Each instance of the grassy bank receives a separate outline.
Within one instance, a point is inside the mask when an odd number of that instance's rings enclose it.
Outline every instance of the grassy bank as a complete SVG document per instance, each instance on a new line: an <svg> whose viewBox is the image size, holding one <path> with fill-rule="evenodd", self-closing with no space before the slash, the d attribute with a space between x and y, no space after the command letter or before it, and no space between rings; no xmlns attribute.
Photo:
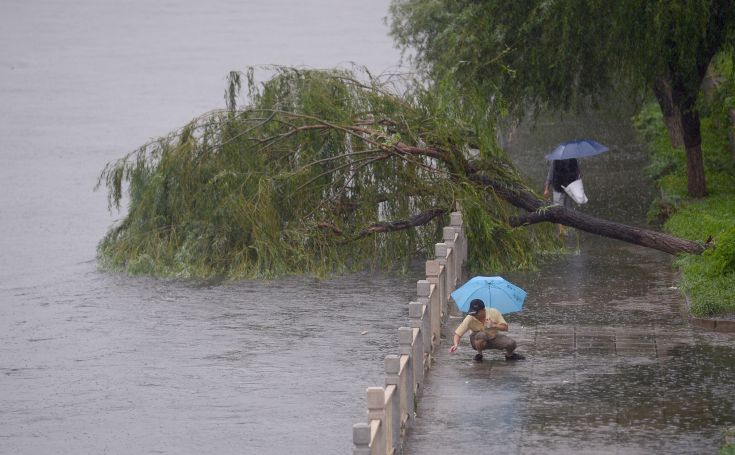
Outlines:
<svg viewBox="0 0 735 455"><path fill-rule="evenodd" d="M702 109L702 140L708 196L701 199L692 199L687 196L686 161L683 149L673 149L662 121L660 110L655 102L644 107L634 121L637 129L650 145L651 163L646 173L655 181L660 191L658 199L654 202L649 212L649 221L661 224L665 231L690 240L705 242L709 239L713 246L701 255L681 255L673 262L681 272L681 288L690 298L692 315L702 316L735 315L735 156L728 146L728 132L731 127L723 114L725 109Z"/></svg>

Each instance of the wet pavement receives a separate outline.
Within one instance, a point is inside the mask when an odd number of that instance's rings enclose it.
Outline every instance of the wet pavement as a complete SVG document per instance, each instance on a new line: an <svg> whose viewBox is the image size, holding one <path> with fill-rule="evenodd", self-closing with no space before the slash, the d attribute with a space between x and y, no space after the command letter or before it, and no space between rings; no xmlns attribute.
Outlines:
<svg viewBox="0 0 735 455"><path fill-rule="evenodd" d="M735 336L693 329L688 322L681 293L674 285L676 278L667 255L613 241L583 235L579 241L580 249L543 267L538 272L509 274L510 279L530 292L522 313L507 315L511 334L527 360L507 363L500 352L489 352L482 363L472 361L473 353L465 336L456 355L447 354L448 338L444 340L437 359L428 376L418 410L418 416L405 441L404 454L489 453L492 449L514 454L639 454L662 453L693 454L716 453L723 442L722 430L735 424ZM462 320L451 318L446 335Z"/></svg>

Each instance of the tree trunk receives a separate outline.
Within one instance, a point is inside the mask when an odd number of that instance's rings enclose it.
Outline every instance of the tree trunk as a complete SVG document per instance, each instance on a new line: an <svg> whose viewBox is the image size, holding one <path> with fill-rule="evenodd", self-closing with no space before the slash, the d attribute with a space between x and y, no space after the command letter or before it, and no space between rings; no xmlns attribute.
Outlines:
<svg viewBox="0 0 735 455"><path fill-rule="evenodd" d="M735 108L729 110L728 115L728 133L729 143L728 145L732 155L734 162L735 160Z"/></svg>
<svg viewBox="0 0 735 455"><path fill-rule="evenodd" d="M707 68L707 64L703 63L697 67L699 80L696 84L682 79L676 79L670 81L671 93L671 99L674 107L678 110L687 162L687 170L688 192L689 196L697 198L706 196L706 186L701 144L701 135L699 114L696 106L699 89Z"/></svg>
<svg viewBox="0 0 735 455"><path fill-rule="evenodd" d="M542 222L551 222L561 224L595 234L620 240L672 254L685 253L700 254L707 248L704 244L680 238L663 233L631 226L601 219L558 205L549 206L547 202L539 199L527 190L507 187L484 176L475 174L469 177L484 186L486 190L492 191L507 202L530 213L509 219L509 224L514 227Z"/></svg>
<svg viewBox="0 0 735 455"><path fill-rule="evenodd" d="M672 236L664 233L635 227L594 217L587 214L560 206L554 206L544 211L513 218L508 222L513 227L532 224L547 221L573 227L583 231L662 251L671 254L685 253L694 254L701 254L705 247L698 243Z"/></svg>
<svg viewBox="0 0 735 455"><path fill-rule="evenodd" d="M701 145L700 121L697 109L692 106L685 110L682 110L681 121L687 161L687 172L688 192L691 197L699 198L707 195L705 178L703 157Z"/></svg>
<svg viewBox="0 0 735 455"><path fill-rule="evenodd" d="M671 144L674 149L678 149L682 147L683 141L683 135L681 121L681 115L678 108L674 104L672 98L672 93L670 84L662 77L657 77L653 86L653 90L661 110L664 123L668 131Z"/></svg>

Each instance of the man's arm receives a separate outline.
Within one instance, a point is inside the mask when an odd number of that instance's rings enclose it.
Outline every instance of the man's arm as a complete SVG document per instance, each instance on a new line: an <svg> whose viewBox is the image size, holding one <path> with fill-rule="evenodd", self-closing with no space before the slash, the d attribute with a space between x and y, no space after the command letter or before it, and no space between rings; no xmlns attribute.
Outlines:
<svg viewBox="0 0 735 455"><path fill-rule="evenodd" d="M491 321L489 326L488 327L492 329L497 329L501 331L502 332L507 332L508 330L508 324L506 323L497 324Z"/></svg>
<svg viewBox="0 0 735 455"><path fill-rule="evenodd" d="M545 183L544 188L544 192L543 194L545 198L548 198L550 185L552 181L553 177L553 161L551 161L550 164Z"/></svg>
<svg viewBox="0 0 735 455"><path fill-rule="evenodd" d="M509 327L507 323L495 323L491 321L488 321L488 324L486 324L487 327L496 329L500 331L508 331Z"/></svg>
<svg viewBox="0 0 735 455"><path fill-rule="evenodd" d="M460 336L455 333L453 339L453 345L449 348L449 352L452 353L453 353L458 349L458 345L461 338Z"/></svg>

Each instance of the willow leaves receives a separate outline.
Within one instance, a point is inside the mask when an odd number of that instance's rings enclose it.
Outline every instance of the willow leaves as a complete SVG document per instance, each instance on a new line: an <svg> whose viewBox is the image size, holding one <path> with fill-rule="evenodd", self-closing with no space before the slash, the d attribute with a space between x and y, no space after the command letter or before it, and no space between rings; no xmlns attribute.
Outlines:
<svg viewBox="0 0 735 455"><path fill-rule="evenodd" d="M370 266L406 264L418 254L432 252L448 213L460 206L468 219L479 228L468 233L482 253L474 257L476 265L497 268L531 263L532 250L549 244L532 229L511 229L505 221L514 209L466 178L470 168L507 185L524 186L513 168L495 144L492 114L469 93L459 93L450 86L435 85L428 88L405 77L374 77L361 68L325 71L277 67L268 81L258 84L252 71L231 74L226 94L227 108L207 113L183 127L107 165L99 179L107 187L111 207L119 208L125 199L129 205L124 220L108 232L98 248L104 266L136 273L190 277L252 277L299 273L323 274ZM243 76L247 82L247 100L239 105ZM496 252L483 251L481 244Z"/></svg>

